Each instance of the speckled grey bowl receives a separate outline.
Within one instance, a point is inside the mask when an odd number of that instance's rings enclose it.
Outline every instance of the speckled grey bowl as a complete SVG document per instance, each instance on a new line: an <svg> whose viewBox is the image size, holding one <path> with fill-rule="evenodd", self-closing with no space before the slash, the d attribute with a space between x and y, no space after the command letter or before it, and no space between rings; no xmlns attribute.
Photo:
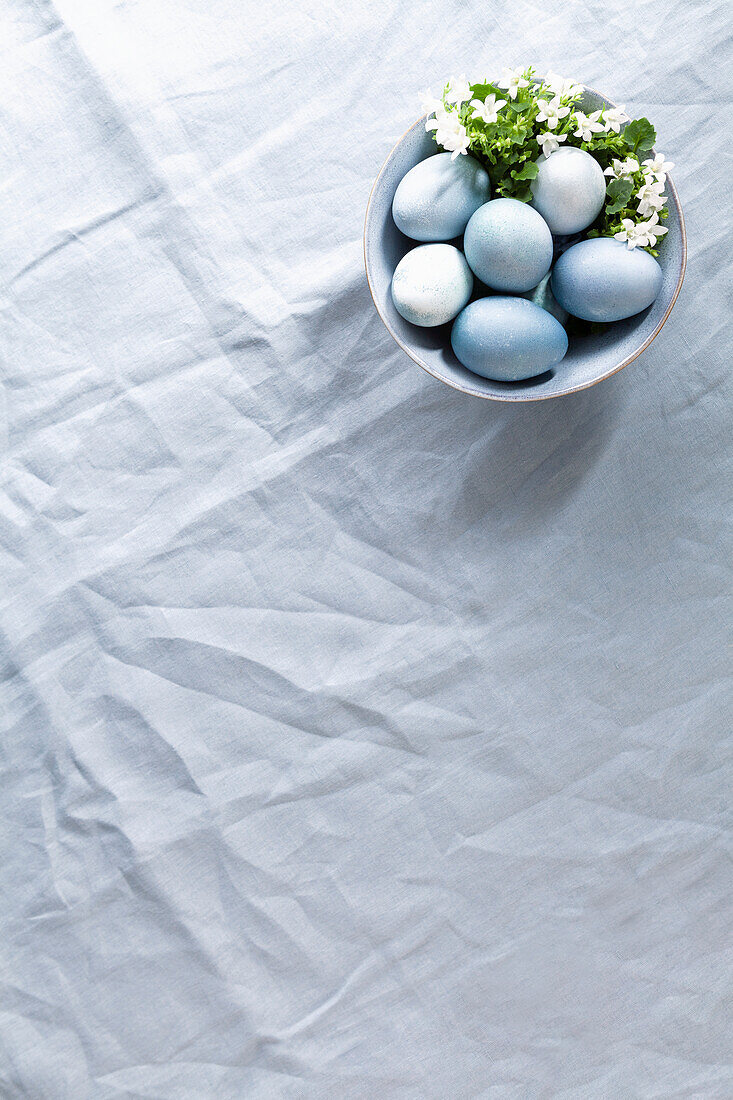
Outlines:
<svg viewBox="0 0 733 1100"><path fill-rule="evenodd" d="M390 292L392 274L401 257L416 244L398 231L391 216L392 200L398 183L410 168L437 150L431 135L424 131L424 117L414 124L391 151L374 184L367 207L364 234L365 269L372 297L385 326L404 351L430 375L465 393L478 397L508 401L535 400L567 395L597 383L627 366L650 345L667 319L681 287L686 265L686 241L683 215L672 179L667 180L668 205L667 234L660 243L658 259L663 271L662 290L654 303L639 315L607 325L602 332L571 337L568 353L551 371L523 382L504 383L479 377L460 365L450 346L450 325L423 330L404 320L395 309ZM609 100L588 88L581 103L586 113L612 104Z"/></svg>

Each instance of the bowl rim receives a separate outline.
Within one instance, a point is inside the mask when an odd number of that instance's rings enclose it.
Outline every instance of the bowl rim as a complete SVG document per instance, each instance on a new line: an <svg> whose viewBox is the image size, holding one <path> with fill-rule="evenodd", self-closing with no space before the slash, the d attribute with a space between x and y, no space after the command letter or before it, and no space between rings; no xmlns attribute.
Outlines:
<svg viewBox="0 0 733 1100"><path fill-rule="evenodd" d="M367 203L364 220L363 241L364 264L369 291L378 314L390 334L402 350L431 377L465 394L488 400L507 402L548 400L578 392L604 381L626 367L645 351L657 336L666 322L676 301L683 283L687 264L687 242L684 216L676 188L671 177L667 175L666 182L679 219L681 238L681 264L677 283L668 307L654 331L630 354L612 369L592 381L547 394L508 393L501 395L472 388L447 379L435 371L403 342L379 307L373 289L367 256L367 230L374 192L398 147L409 133L424 122L429 112L423 115L404 132L391 149L373 183ZM612 108L617 106L604 95L587 85L583 85L584 90L602 97Z"/></svg>

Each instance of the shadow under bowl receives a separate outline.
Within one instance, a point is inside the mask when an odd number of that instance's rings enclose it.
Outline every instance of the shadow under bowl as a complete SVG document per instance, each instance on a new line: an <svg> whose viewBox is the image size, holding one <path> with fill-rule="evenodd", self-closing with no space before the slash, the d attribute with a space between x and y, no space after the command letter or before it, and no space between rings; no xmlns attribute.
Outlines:
<svg viewBox="0 0 733 1100"><path fill-rule="evenodd" d="M369 289L382 321L401 348L430 375L467 394L483 398L506 401L538 400L570 394L599 382L627 366L648 347L666 321L682 285L686 264L686 238L683 214L673 181L667 176L668 216L665 225L669 231L660 241L658 259L663 272L662 288L656 300L648 309L628 319L605 326L602 331L571 336L568 352L562 361L543 374L521 382L507 383L482 378L465 368L454 355L450 342L450 324L431 329L411 325L396 311L391 296L391 277L402 256L419 243L406 238L395 226L391 212L395 190L408 169L438 151L431 135L425 132L423 116L403 136L389 154L375 182L367 206L364 231L364 259ZM586 88L581 105L585 112L615 105L595 91Z"/></svg>

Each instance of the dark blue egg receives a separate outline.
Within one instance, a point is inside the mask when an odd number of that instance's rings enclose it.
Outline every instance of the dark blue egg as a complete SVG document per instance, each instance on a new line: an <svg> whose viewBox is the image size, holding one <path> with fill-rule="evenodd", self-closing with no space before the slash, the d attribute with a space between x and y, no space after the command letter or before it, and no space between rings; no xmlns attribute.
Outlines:
<svg viewBox="0 0 733 1100"><path fill-rule="evenodd" d="M653 256L639 249L629 249L626 243L609 237L600 237L586 240L574 245L561 255L553 268L551 288L557 302L572 315L588 321L611 322L632 316L647 308L655 300L661 289L663 277L662 269Z"/></svg>
<svg viewBox="0 0 733 1100"><path fill-rule="evenodd" d="M472 156L462 155L452 161L450 153L446 152L431 156L420 162L407 172L398 185L393 199L392 212L394 221L400 231L414 240L430 242L447 241L462 235L472 214L490 198L490 180L487 172Z"/></svg>
<svg viewBox="0 0 733 1100"><path fill-rule="evenodd" d="M517 381L540 375L563 358L568 348L568 340L565 330L555 317L532 302L518 297L493 296L476 300L468 304L457 317L452 327L451 342L455 355L464 366L478 375L500 381Z"/></svg>

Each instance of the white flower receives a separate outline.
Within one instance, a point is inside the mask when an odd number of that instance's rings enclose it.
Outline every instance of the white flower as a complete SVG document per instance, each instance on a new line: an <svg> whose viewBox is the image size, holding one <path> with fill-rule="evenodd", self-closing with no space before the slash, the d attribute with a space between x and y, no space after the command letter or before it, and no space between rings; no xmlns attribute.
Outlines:
<svg viewBox="0 0 733 1100"><path fill-rule="evenodd" d="M460 124L460 119L457 112L448 112L445 107L441 106L435 111L435 116L426 120L425 126L426 132L436 131L436 140L438 137L438 133L453 130Z"/></svg>
<svg viewBox="0 0 733 1100"><path fill-rule="evenodd" d="M537 101L539 111L536 117L537 122L546 122L548 129L555 129L559 121L570 113L570 107L566 106L561 106L561 101L559 96L555 96L551 101L541 100Z"/></svg>
<svg viewBox="0 0 733 1100"><path fill-rule="evenodd" d="M597 110L589 115L586 115L581 112L575 113L575 119L578 124L578 128L575 132L575 136L580 138L586 142L591 141L595 133L603 132L604 126L598 120L601 114L601 110Z"/></svg>
<svg viewBox="0 0 733 1100"><path fill-rule="evenodd" d="M659 224L658 214L654 213L648 221L637 223L628 218L622 219L623 230L615 234L615 239L626 241L629 249L637 247L653 247L657 242L657 238L667 233L667 229Z"/></svg>
<svg viewBox="0 0 733 1100"><path fill-rule="evenodd" d="M659 182L646 182L642 188L637 192L638 206L638 211L644 217L657 212L663 208L667 201L663 194L664 184Z"/></svg>
<svg viewBox="0 0 733 1100"><path fill-rule="evenodd" d="M430 115L443 108L443 101L433 95L429 89L425 89L420 95L422 110Z"/></svg>
<svg viewBox="0 0 733 1100"><path fill-rule="evenodd" d="M460 125L455 130L447 131L438 130L436 136L438 143L442 145L446 150L451 152L451 159L454 161L459 154L466 155L470 144L470 140L464 126Z"/></svg>
<svg viewBox="0 0 733 1100"><path fill-rule="evenodd" d="M634 158L629 157L622 161L614 159L612 163L604 172L604 174L613 178L621 178L631 176L639 170L639 164Z"/></svg>
<svg viewBox="0 0 733 1100"><path fill-rule="evenodd" d="M466 79L465 75L458 78L451 76L448 85L448 90L445 96L446 102L452 103L459 107L464 102L470 99L471 95L470 85Z"/></svg>
<svg viewBox="0 0 733 1100"><path fill-rule="evenodd" d="M510 99L515 100L519 89L529 86L529 81L523 78L522 71L518 69L504 68L501 78L495 82L498 87L506 89Z"/></svg>
<svg viewBox="0 0 733 1100"><path fill-rule="evenodd" d="M658 213L654 212L648 220L637 225L637 229L644 238L644 242L643 246L649 246L653 247L657 242L657 238L662 236L668 232L667 228L659 224L659 218Z"/></svg>
<svg viewBox="0 0 733 1100"><path fill-rule="evenodd" d="M458 116L446 110L442 104L435 109L435 116L427 119L425 123L425 128L428 133L432 130L448 129L452 126L451 118L458 118Z"/></svg>
<svg viewBox="0 0 733 1100"><path fill-rule="evenodd" d="M645 235L642 229L629 218L624 218L621 223L624 229L614 234L615 239L627 242L628 249L633 249L639 245L644 245L646 241L641 242Z"/></svg>
<svg viewBox="0 0 733 1100"><path fill-rule="evenodd" d="M478 98L471 101L470 106L474 108L473 117L479 119L488 125L496 122L498 117L498 112L507 104L506 100L497 100L494 94L487 96L483 104Z"/></svg>
<svg viewBox="0 0 733 1100"><path fill-rule="evenodd" d="M582 94L584 90L583 86L561 77L554 73L550 73L543 79L543 84L548 87L557 96L563 98L572 99Z"/></svg>
<svg viewBox="0 0 733 1100"><path fill-rule="evenodd" d="M435 136L437 143L452 154L452 161L460 154L467 154L470 142L466 129L461 123L458 112L448 112L443 109L436 112L436 117L426 122L426 131L435 130Z"/></svg>
<svg viewBox="0 0 733 1100"><path fill-rule="evenodd" d="M656 154L655 158L649 158L643 162L644 167L647 174L655 178L659 182L663 184L666 174L674 168L674 163L666 161L663 154Z"/></svg>
<svg viewBox="0 0 733 1100"><path fill-rule="evenodd" d="M643 200L639 202L638 207L639 214L644 217L658 213L665 206L667 201L665 197L661 196L648 200Z"/></svg>
<svg viewBox="0 0 733 1100"><path fill-rule="evenodd" d="M615 133L619 133L621 124L629 120L629 117L625 113L624 105L620 107L610 108L604 112L604 117L605 127L606 131L611 131Z"/></svg>
<svg viewBox="0 0 733 1100"><path fill-rule="evenodd" d="M556 134L549 131L538 135L536 139L542 150L544 157L548 157L559 148L559 144L567 139L567 134Z"/></svg>

